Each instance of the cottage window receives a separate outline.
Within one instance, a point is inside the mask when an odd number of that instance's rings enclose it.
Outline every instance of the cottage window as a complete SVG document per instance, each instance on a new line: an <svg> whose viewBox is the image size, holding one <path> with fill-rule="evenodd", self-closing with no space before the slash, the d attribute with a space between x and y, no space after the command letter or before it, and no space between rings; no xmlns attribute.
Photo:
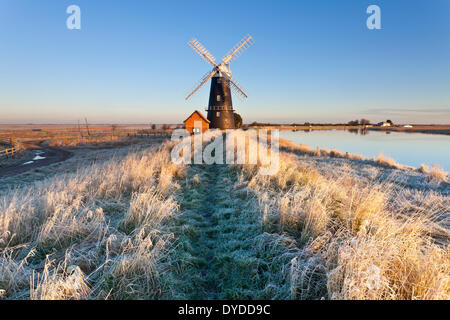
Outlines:
<svg viewBox="0 0 450 320"><path fill-rule="evenodd" d="M219 117L220 117L220 112L216 112L216 116Z"/></svg>

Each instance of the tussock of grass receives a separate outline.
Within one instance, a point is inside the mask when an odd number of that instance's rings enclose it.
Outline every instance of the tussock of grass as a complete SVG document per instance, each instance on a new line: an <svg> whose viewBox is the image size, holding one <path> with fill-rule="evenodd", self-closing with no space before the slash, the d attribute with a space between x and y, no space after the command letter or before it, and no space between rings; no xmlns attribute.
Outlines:
<svg viewBox="0 0 450 320"><path fill-rule="evenodd" d="M429 169L430 168L426 165L424 164L420 164L422 165L418 168L419 172L424 173L428 173Z"/></svg>
<svg viewBox="0 0 450 320"><path fill-rule="evenodd" d="M139 231L141 227L143 227L152 230L163 224L176 210L178 206L177 202L171 197L165 199L158 191L152 188L150 190L143 192L133 194L130 202L130 206L122 222L122 229L129 233Z"/></svg>
<svg viewBox="0 0 450 320"><path fill-rule="evenodd" d="M398 164L391 158L387 157L382 153L380 152L377 157L376 162L377 164L383 167L394 168L399 169L403 168L403 166Z"/></svg>
<svg viewBox="0 0 450 320"><path fill-rule="evenodd" d="M439 182L447 182L448 180L448 173L443 170L442 169L441 167L437 165L433 165L431 169L428 173L428 175L427 175L429 179Z"/></svg>
<svg viewBox="0 0 450 320"><path fill-rule="evenodd" d="M46 259L43 271L37 275L33 272L30 283L30 299L35 300L75 300L86 299L89 294L89 288L84 274L78 266L67 266L67 259L60 263L54 268L54 261Z"/></svg>
<svg viewBox="0 0 450 320"><path fill-rule="evenodd" d="M418 171L424 174L425 174L428 179L428 180L439 183L444 182L444 183L448 182L448 173L443 170L440 166L435 164L431 168L431 169L426 165L425 164L421 164L421 165L418 169Z"/></svg>

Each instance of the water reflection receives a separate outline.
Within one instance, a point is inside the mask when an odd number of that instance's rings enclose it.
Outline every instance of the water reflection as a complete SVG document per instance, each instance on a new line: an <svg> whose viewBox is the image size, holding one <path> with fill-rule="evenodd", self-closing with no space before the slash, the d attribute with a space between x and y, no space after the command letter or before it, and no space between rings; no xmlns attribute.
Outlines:
<svg viewBox="0 0 450 320"><path fill-rule="evenodd" d="M446 171L450 171L450 136L446 135L437 135L418 133L407 133L387 131L373 131L361 129L335 130L313 130L308 129L304 130L280 131L280 137L295 142L309 145L313 148L319 147L328 149L335 148L341 152L358 153L366 157L377 157L380 152L402 164L418 167L422 164L430 165L435 164L441 165Z"/></svg>

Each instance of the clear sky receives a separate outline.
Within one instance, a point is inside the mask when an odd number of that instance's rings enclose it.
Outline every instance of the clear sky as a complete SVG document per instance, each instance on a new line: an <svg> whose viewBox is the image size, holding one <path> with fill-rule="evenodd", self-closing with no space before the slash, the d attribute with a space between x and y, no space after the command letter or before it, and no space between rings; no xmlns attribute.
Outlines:
<svg viewBox="0 0 450 320"><path fill-rule="evenodd" d="M249 93L249 99L243 102L234 97L234 106L246 122L259 121L284 122L341 122L364 117L376 122L388 119L403 123L450 123L450 0L368 0L304 0L286 1L241 0L215 1L86 0L0 0L0 123L75 123L86 116L93 123L179 123L195 109L204 110L208 102L209 84L204 87L188 102L183 99L194 85L211 67L191 50L186 42L195 37L219 60L244 36L251 33L256 43L231 65L233 76ZM382 30L369 30L366 26L366 8L372 4L380 5ZM68 30L66 26L66 8L73 3L81 8L81 30Z"/></svg>

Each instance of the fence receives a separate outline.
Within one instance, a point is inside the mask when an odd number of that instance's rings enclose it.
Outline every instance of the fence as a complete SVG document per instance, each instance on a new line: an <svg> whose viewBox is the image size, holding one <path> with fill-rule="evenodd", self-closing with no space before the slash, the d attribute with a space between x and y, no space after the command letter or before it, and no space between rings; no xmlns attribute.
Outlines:
<svg viewBox="0 0 450 320"><path fill-rule="evenodd" d="M74 145L74 146L82 144L91 143L97 143L111 141L115 141L120 140L120 137L116 136L108 135L94 135L92 136L62 136L50 137L50 141L52 146L57 146Z"/></svg>
<svg viewBox="0 0 450 320"><path fill-rule="evenodd" d="M15 138L11 137L0 137L0 145L10 146L14 146L16 143L16 142Z"/></svg>
<svg viewBox="0 0 450 320"><path fill-rule="evenodd" d="M113 141L120 141L129 138L142 138L158 136L167 136L171 133L167 131L157 130L140 130L124 131L120 130L113 134L111 133L98 133L88 136L55 136L49 138L51 145L56 146L67 146L71 145L73 146L90 143L99 143Z"/></svg>
<svg viewBox="0 0 450 320"><path fill-rule="evenodd" d="M138 130L133 132L128 132L127 135L129 137L137 137L142 138L160 136L170 136L171 132L172 131L156 130L146 131L142 130Z"/></svg>
<svg viewBox="0 0 450 320"><path fill-rule="evenodd" d="M21 149L21 145L17 143L15 139L10 137L6 138L4 137L0 137L0 145L8 146L5 148L0 148L0 159L6 158L10 158L17 154Z"/></svg>
<svg viewBox="0 0 450 320"><path fill-rule="evenodd" d="M88 136L72 135L66 135L60 136L56 135L48 137L52 146L75 146L92 143L99 143L124 140L128 138L139 138L162 137L170 136L171 130L150 130L117 130L117 132L96 132ZM14 137L0 137L0 159L5 158L9 158L18 153L21 149L20 143L18 143Z"/></svg>

